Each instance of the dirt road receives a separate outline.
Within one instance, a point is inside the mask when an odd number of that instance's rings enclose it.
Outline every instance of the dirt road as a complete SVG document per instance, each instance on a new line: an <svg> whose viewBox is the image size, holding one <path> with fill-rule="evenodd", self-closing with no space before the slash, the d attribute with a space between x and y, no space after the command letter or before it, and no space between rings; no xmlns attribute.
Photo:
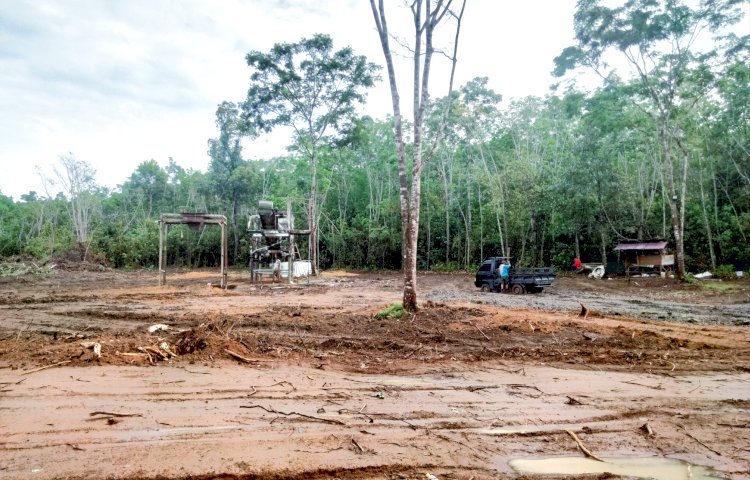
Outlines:
<svg viewBox="0 0 750 480"><path fill-rule="evenodd" d="M482 294L473 289L468 275L426 275L421 278L423 307L415 317L379 320L373 315L399 298L399 275L330 273L302 285L250 285L242 274L230 275L231 290L215 289L216 276L208 271L169 275L169 286L156 287L153 273L59 272L53 276L0 279L0 468L0 479L115 478L127 479L290 478L439 478L538 478L517 469L538 468L523 461L554 457L550 478L606 478L599 473L570 477L564 473L589 453L604 460L589 472L618 472L633 478L645 471L656 478L750 478L750 348L748 283L739 283L727 293L704 294L693 289L655 281L594 283L578 278L565 278L541 296ZM670 312L681 321L651 320L652 312ZM149 333L148 326L165 323L170 329ZM678 463L655 464L654 459L681 460L694 465ZM581 318L579 301L590 310ZM90 348L99 343L101 359Z"/></svg>

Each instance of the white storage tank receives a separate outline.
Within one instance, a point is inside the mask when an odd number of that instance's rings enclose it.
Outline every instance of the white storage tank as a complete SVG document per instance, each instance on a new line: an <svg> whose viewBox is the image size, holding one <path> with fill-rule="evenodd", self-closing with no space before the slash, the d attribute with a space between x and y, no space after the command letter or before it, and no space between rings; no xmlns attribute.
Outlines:
<svg viewBox="0 0 750 480"><path fill-rule="evenodd" d="M306 277L311 274L311 260L295 260L293 266L293 278L297 278ZM285 262L281 262L281 278L288 278L288 261L283 261Z"/></svg>

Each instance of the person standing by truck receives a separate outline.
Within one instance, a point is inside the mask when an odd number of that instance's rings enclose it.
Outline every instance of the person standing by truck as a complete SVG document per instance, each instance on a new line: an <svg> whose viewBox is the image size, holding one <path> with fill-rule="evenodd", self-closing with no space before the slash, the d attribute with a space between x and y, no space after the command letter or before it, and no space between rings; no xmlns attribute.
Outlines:
<svg viewBox="0 0 750 480"><path fill-rule="evenodd" d="M509 291L509 276L510 262L503 260L499 268L500 272L501 281L502 281L501 291Z"/></svg>

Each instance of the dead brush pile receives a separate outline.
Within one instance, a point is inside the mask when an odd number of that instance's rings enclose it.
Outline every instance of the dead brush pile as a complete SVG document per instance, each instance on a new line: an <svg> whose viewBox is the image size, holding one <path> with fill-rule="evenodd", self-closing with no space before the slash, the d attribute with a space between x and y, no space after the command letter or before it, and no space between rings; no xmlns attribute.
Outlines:
<svg viewBox="0 0 750 480"><path fill-rule="evenodd" d="M108 260L102 255L93 253L74 247L69 250L55 253L50 261L53 262L57 269L61 270L77 272L99 272L106 271L110 266Z"/></svg>
<svg viewBox="0 0 750 480"><path fill-rule="evenodd" d="M236 322L230 324L226 318L201 324L186 331L179 333L174 343L174 350L179 355L193 355L198 354L202 357L214 358L222 356L229 355L235 358L243 357L249 353L248 349L239 341L233 338L232 331Z"/></svg>
<svg viewBox="0 0 750 480"><path fill-rule="evenodd" d="M13 256L5 258L0 257L0 277L17 277L25 275L50 275L54 273L55 265L45 265L33 257L27 256Z"/></svg>

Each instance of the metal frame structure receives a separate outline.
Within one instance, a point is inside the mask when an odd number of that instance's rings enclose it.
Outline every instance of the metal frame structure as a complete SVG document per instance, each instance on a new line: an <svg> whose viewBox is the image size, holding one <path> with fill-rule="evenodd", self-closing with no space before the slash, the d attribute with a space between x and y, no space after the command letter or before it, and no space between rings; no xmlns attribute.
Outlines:
<svg viewBox="0 0 750 480"><path fill-rule="evenodd" d="M227 253L228 249L227 240L227 219L224 215L200 213L167 213L162 214L158 222L160 226L159 247L159 285L166 285L167 236L169 225L176 224L186 224L192 229L196 230L207 224L218 224L221 228L221 288L227 289L227 267L228 257Z"/></svg>
<svg viewBox="0 0 750 480"><path fill-rule="evenodd" d="M253 215L249 218L247 231L250 236L251 243L254 247L250 255L250 273L251 283L258 283L262 274L270 274L273 269L258 268L261 262L261 257L265 256L271 259L288 262L287 279L288 284L293 284L295 256L298 252L295 241L295 236L310 236L310 229L294 229L294 218L292 214L291 200L287 199L287 212L274 207L272 202L265 200L259 201L258 215Z"/></svg>

